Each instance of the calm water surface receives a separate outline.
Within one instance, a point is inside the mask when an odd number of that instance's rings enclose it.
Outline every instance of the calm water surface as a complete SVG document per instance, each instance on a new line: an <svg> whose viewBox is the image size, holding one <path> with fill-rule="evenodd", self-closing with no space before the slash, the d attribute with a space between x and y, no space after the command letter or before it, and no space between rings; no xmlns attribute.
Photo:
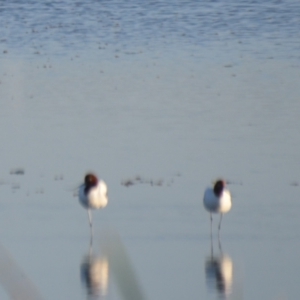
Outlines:
<svg viewBox="0 0 300 300"><path fill-rule="evenodd" d="M0 299L13 299L25 285L30 299L74 299L299 299L299 209L300 87L299 39L300 9L299 1L163 1L159 2L117 1L95 1L75 2L66 0L57 2L19 1L1 2L0 7L0 123L1 148L0 189ZM75 191L89 169L99 174L109 185L109 204L105 210L94 212L95 237L91 246L86 212L79 206ZM224 216L220 241L217 236L217 216L214 220L214 232L212 241L209 232L209 216L202 206L203 190L220 176L229 180L233 198L233 210ZM136 182L132 187L123 186L129 180ZM25 174L15 174L19 167Z"/></svg>

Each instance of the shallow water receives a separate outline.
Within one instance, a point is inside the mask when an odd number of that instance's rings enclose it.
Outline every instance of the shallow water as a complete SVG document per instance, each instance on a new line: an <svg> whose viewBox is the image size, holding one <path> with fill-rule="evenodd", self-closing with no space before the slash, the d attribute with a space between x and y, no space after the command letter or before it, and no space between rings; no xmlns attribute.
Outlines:
<svg viewBox="0 0 300 300"><path fill-rule="evenodd" d="M268 1L150 1L76 1L65 0L63 1L33 1L27 2L19 1L1 2L0 7L1 16L0 25L0 44L4 54L27 56L42 56L50 59L54 56L68 56L76 54L91 55L91 50L100 59L106 56L111 58L116 56L138 56L145 52L155 57L160 56L162 52L177 53L181 56L190 55L202 57L219 48L228 57L230 52L235 55L239 53L246 54L250 53L262 58L275 57L293 57L299 59L299 2L291 0L283 1L272 0ZM202 52L203 48L211 50Z"/></svg>
<svg viewBox="0 0 300 300"><path fill-rule="evenodd" d="M9 299L6 291L15 290L16 283L8 283L1 260L6 261L7 253L35 288L46 299L129 299L124 286L129 285L139 299L295 299L299 298L298 277L299 219L297 215L299 187L299 91L299 5L297 1L233 2L123 2L87 1L74 4L69 1L45 3L16 1L0 5L1 38L0 51L1 146L0 195L0 241L6 250L0 250L0 267L1 299ZM109 188L109 204L105 210L93 212L95 236L91 250L87 215L78 202L75 191L88 170L96 171L107 183ZM213 246L209 235L209 216L202 206L203 190L220 176L229 180L233 199L233 210L224 216L219 246L217 235L218 216L214 218ZM98 285L93 289L87 273L94 267L99 271ZM114 255L105 236L115 231L121 240L111 244L118 250ZM24 174L14 174L16 168L24 169ZM137 183L126 188L124 181Z"/></svg>

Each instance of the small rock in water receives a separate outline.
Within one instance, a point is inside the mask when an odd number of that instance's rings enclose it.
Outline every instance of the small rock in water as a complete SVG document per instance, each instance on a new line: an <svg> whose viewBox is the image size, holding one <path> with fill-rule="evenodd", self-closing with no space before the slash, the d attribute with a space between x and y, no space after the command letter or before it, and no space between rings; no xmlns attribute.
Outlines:
<svg viewBox="0 0 300 300"><path fill-rule="evenodd" d="M59 181L64 179L63 175L62 174L60 175L55 175L54 178L55 181Z"/></svg>
<svg viewBox="0 0 300 300"><path fill-rule="evenodd" d="M128 187L134 184L135 183L131 180L130 179L122 181L122 183L121 184L127 187Z"/></svg>
<svg viewBox="0 0 300 300"><path fill-rule="evenodd" d="M152 186L163 186L164 180L162 179L155 180L151 179L147 179L140 177L142 176L137 175L135 178L123 180L121 183L123 185L127 187L138 184L148 184Z"/></svg>
<svg viewBox="0 0 300 300"><path fill-rule="evenodd" d="M36 194L44 194L44 189L42 188L37 188L36 190Z"/></svg>
<svg viewBox="0 0 300 300"><path fill-rule="evenodd" d="M11 186L12 189L15 190L20 189L20 184L18 183L13 183Z"/></svg>
<svg viewBox="0 0 300 300"><path fill-rule="evenodd" d="M13 175L24 175L25 174L25 170L22 168L14 168L16 169L11 169L10 174Z"/></svg>

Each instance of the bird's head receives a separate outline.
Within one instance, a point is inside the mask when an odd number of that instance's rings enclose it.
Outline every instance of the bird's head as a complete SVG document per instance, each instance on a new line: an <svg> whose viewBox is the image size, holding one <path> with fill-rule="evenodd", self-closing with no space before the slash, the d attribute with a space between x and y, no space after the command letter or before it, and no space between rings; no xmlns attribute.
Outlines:
<svg viewBox="0 0 300 300"><path fill-rule="evenodd" d="M97 185L98 183L98 178L96 177L97 176L91 173L87 174L85 177L85 181L84 179L86 187L92 187Z"/></svg>
<svg viewBox="0 0 300 300"><path fill-rule="evenodd" d="M223 180L220 179L216 181L213 189L214 193L217 197L220 197L226 185L226 182Z"/></svg>

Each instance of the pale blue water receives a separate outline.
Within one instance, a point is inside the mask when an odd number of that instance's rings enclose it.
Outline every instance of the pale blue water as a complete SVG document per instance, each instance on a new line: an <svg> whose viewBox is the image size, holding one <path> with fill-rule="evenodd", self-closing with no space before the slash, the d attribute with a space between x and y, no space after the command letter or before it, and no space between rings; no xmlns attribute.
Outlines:
<svg viewBox="0 0 300 300"><path fill-rule="evenodd" d="M74 53L86 54L93 50L98 52L98 58L103 57L103 52L112 58L115 54L120 55L132 55L152 51L152 56L165 51L197 56L202 49L220 47L227 52L251 53L257 57L265 58L271 56L292 57L299 58L299 17L300 5L298 1L91 1L66 1L5 1L0 4L1 18L0 24L1 48L11 54L22 55L41 55L49 58L59 55L70 55Z"/></svg>
<svg viewBox="0 0 300 300"><path fill-rule="evenodd" d="M0 199L0 242L26 277L45 299L128 299L122 284L126 283L149 299L297 299L299 295L298 273L299 225L299 166L300 127L299 80L300 76L299 47L300 4L296 1L238 1L184 2L90 1L30 2L17 1L0 3L0 134L1 138ZM94 211L95 236L92 253L89 257L89 232L87 214L80 206L74 192L88 170L96 171L107 183L109 188L109 205L102 211ZM233 210L224 216L221 237L222 255L216 234L218 217L214 219L213 254L209 232L209 216L201 204L204 189L220 176L229 180L233 198ZM1 299L10 299L6 291L17 290L17 283L7 281L8 271L3 265L7 255L0 247L0 269ZM105 254L106 244L102 234L112 229L119 234L122 245L116 255ZM99 266L102 286L94 290L86 284L88 266ZM122 182L139 177L146 183L125 187ZM124 257L124 250L128 256L121 271L115 257ZM10 174L15 167L24 170L24 175ZM94 297L87 295L94 291L100 294Z"/></svg>

